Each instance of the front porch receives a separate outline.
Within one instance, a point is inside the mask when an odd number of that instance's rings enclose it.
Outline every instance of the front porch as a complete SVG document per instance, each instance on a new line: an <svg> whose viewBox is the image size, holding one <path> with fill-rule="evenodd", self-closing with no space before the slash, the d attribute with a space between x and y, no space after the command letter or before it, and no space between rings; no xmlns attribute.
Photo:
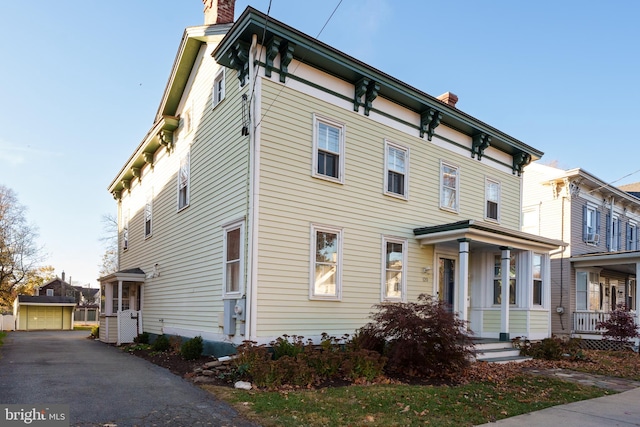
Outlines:
<svg viewBox="0 0 640 427"><path fill-rule="evenodd" d="M414 229L415 236L422 246L432 246L434 250L433 294L450 304L461 320L468 322L469 328L477 338L488 338L508 342L516 336L523 336L534 341L551 336L551 324L550 271L549 252L566 244L564 242L501 227L495 224L479 221L467 220L454 223Z"/></svg>

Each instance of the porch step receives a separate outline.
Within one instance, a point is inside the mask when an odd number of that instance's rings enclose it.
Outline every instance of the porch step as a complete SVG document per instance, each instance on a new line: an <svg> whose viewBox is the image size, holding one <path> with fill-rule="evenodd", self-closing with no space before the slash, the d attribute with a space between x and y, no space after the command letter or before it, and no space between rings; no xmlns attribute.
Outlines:
<svg viewBox="0 0 640 427"><path fill-rule="evenodd" d="M474 341L476 352L476 361L484 361L490 363L521 362L532 359L529 357L521 356L519 350L512 347L511 342L507 342L495 340L478 340Z"/></svg>

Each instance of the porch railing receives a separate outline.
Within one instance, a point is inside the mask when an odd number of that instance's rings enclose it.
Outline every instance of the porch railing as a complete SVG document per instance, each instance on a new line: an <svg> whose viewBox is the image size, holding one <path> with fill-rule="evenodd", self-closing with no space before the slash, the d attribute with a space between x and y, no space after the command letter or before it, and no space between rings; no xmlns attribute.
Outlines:
<svg viewBox="0 0 640 427"><path fill-rule="evenodd" d="M602 334L605 330L599 329L595 326L600 322L607 321L610 317L610 312L573 312L573 332L584 333ZM634 319L636 326L640 325L638 315L634 314Z"/></svg>

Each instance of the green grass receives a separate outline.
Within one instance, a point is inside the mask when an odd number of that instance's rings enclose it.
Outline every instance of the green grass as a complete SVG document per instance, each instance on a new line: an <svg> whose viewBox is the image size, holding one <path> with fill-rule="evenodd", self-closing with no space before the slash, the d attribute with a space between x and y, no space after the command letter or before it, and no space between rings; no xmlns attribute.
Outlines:
<svg viewBox="0 0 640 427"><path fill-rule="evenodd" d="M3 340L6 336L6 332L4 332L0 331L0 346L4 345L3 344Z"/></svg>
<svg viewBox="0 0 640 427"><path fill-rule="evenodd" d="M203 386L216 395L232 404L247 417L257 420L264 426L340 426L344 425L391 426L470 426L489 422L561 404L603 396L612 392L607 390L570 383L547 377L520 375L502 384L488 382L451 386L381 385L336 387L314 390L278 391L274 392L237 390L228 388Z"/></svg>
<svg viewBox="0 0 640 427"><path fill-rule="evenodd" d="M80 331L92 331L90 330L94 327L91 325L78 325L80 326L75 326L74 325L73 330Z"/></svg>

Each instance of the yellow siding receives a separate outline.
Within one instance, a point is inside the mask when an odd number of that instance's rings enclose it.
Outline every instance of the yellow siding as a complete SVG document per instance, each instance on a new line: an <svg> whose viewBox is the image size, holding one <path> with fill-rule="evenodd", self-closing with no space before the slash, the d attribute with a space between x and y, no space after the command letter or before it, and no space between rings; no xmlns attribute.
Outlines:
<svg viewBox="0 0 640 427"><path fill-rule="evenodd" d="M433 267L433 248L420 249L413 235L413 228L470 219L484 219L484 177L496 178L502 185L501 225L515 229L519 227L519 178L491 167L475 159L445 149L418 137L381 124L361 114L349 111L263 79L263 110L268 110L261 123L260 211L258 309L258 336L276 336L289 332L293 324L299 334L314 335L352 331L366 322L373 305L380 302L381 288L382 235L409 239L409 253L407 279L408 299L413 300L421 293L433 293L433 278L431 272L424 274L423 267ZM343 289L341 302L309 300L311 223L344 228ZM313 113L345 123L346 128L344 185L312 177ZM409 201L383 195L384 171L384 142L385 138L410 149L409 184ZM440 160L460 166L460 214L439 210ZM465 144L469 138L450 130Z"/></svg>
<svg viewBox="0 0 640 427"><path fill-rule="evenodd" d="M501 319L500 315L501 315L500 311L496 310L488 310L483 312L483 332L501 332Z"/></svg>
<svg viewBox="0 0 640 427"><path fill-rule="evenodd" d="M546 311L530 311L530 332L536 333L534 332L544 333L548 331L549 325L549 313Z"/></svg>

